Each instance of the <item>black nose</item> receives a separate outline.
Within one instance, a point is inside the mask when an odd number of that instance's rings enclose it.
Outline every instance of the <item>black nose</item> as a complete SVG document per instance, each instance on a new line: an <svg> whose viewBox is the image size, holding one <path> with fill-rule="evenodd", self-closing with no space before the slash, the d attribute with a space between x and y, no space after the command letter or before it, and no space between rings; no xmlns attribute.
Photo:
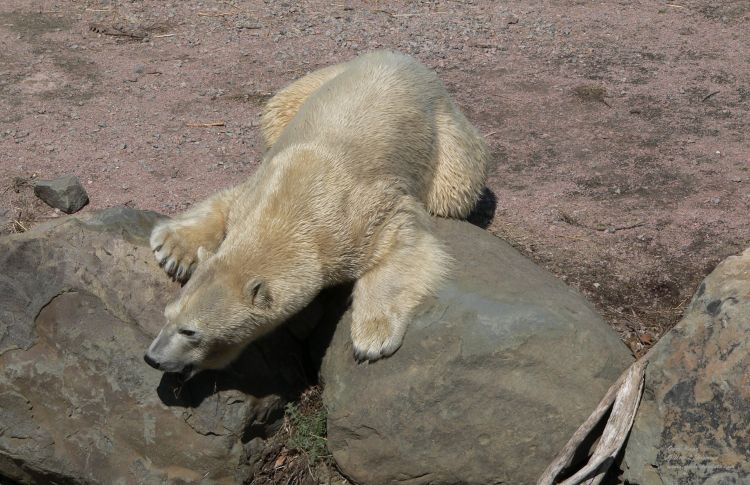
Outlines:
<svg viewBox="0 0 750 485"><path fill-rule="evenodd" d="M146 353L144 356L144 361L150 366L156 369L160 369L160 364Z"/></svg>

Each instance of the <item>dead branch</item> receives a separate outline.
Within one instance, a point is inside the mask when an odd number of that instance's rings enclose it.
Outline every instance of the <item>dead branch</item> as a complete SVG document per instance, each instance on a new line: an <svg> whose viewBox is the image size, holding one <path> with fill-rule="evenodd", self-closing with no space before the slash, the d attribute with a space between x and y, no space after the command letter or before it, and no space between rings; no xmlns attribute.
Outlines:
<svg viewBox="0 0 750 485"><path fill-rule="evenodd" d="M641 358L628 368L609 389L589 418L579 427L565 446L555 459L547 468L536 485L554 485L561 472L571 465L575 453L591 432L599 423L611 407L612 411L596 449L586 465L559 485L599 485L608 469L604 464L612 461L619 452L632 426L643 390L645 370L648 360Z"/></svg>

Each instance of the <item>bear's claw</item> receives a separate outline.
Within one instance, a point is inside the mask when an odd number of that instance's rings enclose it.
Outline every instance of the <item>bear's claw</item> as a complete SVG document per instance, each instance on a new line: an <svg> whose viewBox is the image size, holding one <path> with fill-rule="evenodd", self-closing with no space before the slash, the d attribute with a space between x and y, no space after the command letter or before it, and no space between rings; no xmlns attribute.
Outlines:
<svg viewBox="0 0 750 485"><path fill-rule="evenodd" d="M190 277L197 256L192 244L181 235L180 227L171 222L166 222L154 228L151 235L150 242L155 258L159 265L174 281L185 282Z"/></svg>
<svg viewBox="0 0 750 485"><path fill-rule="evenodd" d="M367 332L357 332L352 335L353 347L353 355L356 361L360 363L365 362L372 362L391 355L401 346L404 333L383 331L382 324L381 324L378 332L367 334Z"/></svg>

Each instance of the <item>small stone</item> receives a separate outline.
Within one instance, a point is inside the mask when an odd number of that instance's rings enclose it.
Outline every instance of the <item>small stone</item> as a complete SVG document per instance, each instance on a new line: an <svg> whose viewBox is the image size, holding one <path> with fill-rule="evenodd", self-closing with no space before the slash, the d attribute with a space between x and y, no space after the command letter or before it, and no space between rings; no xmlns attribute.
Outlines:
<svg viewBox="0 0 750 485"><path fill-rule="evenodd" d="M145 66L141 64L138 64L134 67L133 72L136 74L141 74L144 72L145 68Z"/></svg>
<svg viewBox="0 0 750 485"><path fill-rule="evenodd" d="M594 288L598 289L602 286L598 283L593 283Z"/></svg>
<svg viewBox="0 0 750 485"><path fill-rule="evenodd" d="M11 217L11 210L6 208L0 208L0 232L4 228L9 224L10 224L12 220Z"/></svg>
<svg viewBox="0 0 750 485"><path fill-rule="evenodd" d="M87 193L76 176L70 175L54 179L37 181L34 187L34 191L35 195L51 207L59 209L69 214L75 213L87 204L89 200Z"/></svg>

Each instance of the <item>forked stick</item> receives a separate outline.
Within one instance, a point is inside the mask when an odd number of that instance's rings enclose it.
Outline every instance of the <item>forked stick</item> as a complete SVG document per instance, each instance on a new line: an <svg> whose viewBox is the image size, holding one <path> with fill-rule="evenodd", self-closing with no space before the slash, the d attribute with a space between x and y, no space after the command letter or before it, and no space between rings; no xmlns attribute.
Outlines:
<svg viewBox="0 0 750 485"><path fill-rule="evenodd" d="M611 407L612 411L605 428L593 454L586 465L572 476L559 484L562 485L599 485L609 468L601 466L609 460L610 464L619 452L633 424L643 390L645 369L648 361L642 358L627 369L609 389L592 414L576 431L557 457L547 468L536 485L554 485L561 472L571 465L575 453L591 432L599 423Z"/></svg>

